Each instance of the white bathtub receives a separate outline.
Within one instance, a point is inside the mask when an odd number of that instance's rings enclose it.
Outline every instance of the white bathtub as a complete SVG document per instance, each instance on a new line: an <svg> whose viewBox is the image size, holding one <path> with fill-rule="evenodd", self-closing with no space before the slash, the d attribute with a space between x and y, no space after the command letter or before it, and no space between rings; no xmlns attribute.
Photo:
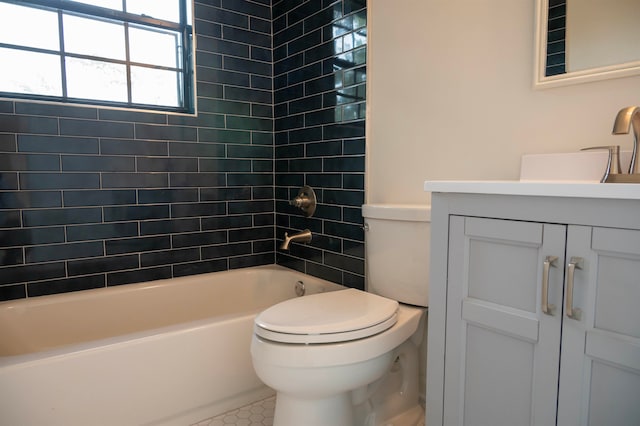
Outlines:
<svg viewBox="0 0 640 426"><path fill-rule="evenodd" d="M269 306L295 296L294 288L297 281L305 282L307 294L344 288L335 284L277 266L264 266L202 275L0 303L0 425L23 426L40 425L55 426L97 425L114 426L141 425L187 425L273 394L254 374L249 350L255 314Z"/></svg>

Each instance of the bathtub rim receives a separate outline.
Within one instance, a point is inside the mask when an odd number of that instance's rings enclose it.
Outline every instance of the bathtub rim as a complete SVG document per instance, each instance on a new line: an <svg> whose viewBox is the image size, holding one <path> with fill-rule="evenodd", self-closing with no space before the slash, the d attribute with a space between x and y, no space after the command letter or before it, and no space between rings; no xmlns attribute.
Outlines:
<svg viewBox="0 0 640 426"><path fill-rule="evenodd" d="M0 302L0 310L15 305L19 306L26 303L33 304L50 304L61 298L82 299L90 298L96 294L118 292L124 292L175 285L177 281L190 281L212 275L226 275L228 274L264 270L269 270L289 272L297 274L310 276L316 279L329 282L330 281L321 278L312 276L299 271L275 264L264 265L256 266L195 274L171 278L167 278L126 284L121 284L83 290L58 293L14 299Z"/></svg>
<svg viewBox="0 0 640 426"><path fill-rule="evenodd" d="M213 325L239 318L256 315L267 307L241 309L232 313L185 321L163 326L106 337L52 347L37 351L11 355L0 355L0 368L25 367L32 363L41 362L46 359L68 356L78 356L85 352L105 350L113 346L153 339L165 338L172 334L193 331ZM342 285L289 268L275 264L257 266L197 274L174 278L164 279L71 292L0 302L0 308L10 308L26 304L52 304L61 299L72 299L77 300L90 299L104 293L131 292L169 286L188 284L188 281L198 281L212 275L221 276L227 275L248 274L266 270L267 271L283 272L301 277L309 277L335 287L334 292L347 288Z"/></svg>

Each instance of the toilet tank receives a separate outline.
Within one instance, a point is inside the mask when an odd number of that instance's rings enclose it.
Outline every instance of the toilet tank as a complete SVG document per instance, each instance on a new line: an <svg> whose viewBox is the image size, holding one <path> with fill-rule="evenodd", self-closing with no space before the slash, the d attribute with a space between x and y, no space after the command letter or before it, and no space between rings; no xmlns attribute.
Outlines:
<svg viewBox="0 0 640 426"><path fill-rule="evenodd" d="M366 204L361 207L365 225L365 252L367 291L405 303L420 306L428 306L428 291L430 228L430 205L378 204Z"/></svg>

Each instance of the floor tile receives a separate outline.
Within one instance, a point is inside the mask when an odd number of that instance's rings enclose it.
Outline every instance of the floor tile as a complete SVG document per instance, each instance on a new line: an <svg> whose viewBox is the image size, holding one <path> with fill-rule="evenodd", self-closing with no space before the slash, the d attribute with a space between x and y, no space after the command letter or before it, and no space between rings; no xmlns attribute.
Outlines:
<svg viewBox="0 0 640 426"><path fill-rule="evenodd" d="M211 418L201 421L191 426L272 426L275 406L275 395L268 398L252 403Z"/></svg>

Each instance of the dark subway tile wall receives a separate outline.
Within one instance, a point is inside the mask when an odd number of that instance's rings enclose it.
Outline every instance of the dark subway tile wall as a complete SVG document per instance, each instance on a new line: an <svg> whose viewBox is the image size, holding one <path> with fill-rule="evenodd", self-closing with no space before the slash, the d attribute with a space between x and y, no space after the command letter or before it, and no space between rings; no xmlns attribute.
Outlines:
<svg viewBox="0 0 640 426"><path fill-rule="evenodd" d="M249 0L195 1L196 66L198 116L189 116L4 100L0 100L0 301L257 265L274 263L273 127L271 21L271 5Z"/></svg>
<svg viewBox="0 0 640 426"><path fill-rule="evenodd" d="M196 0L194 8L196 42L197 116L167 114L5 100L0 100L0 301L267 264L278 264L353 287L364 287L364 247L360 204L364 201L364 131L366 64L366 0L291 1L283 0ZM304 183L314 187L320 203L314 217L308 219L287 203ZM309 245L293 244L290 253L273 250L285 233L308 228L315 233Z"/></svg>
<svg viewBox="0 0 640 426"><path fill-rule="evenodd" d="M364 238L361 205L364 201L364 166L366 51L366 0L292 2L284 0L273 3L275 156L276 239L281 242L285 232L291 233L307 228L313 232L313 239L308 245L292 244L289 252L278 251L276 257L279 264L352 287L364 289ZM287 203L304 184L312 186L318 198L318 206L314 217L308 218Z"/></svg>

